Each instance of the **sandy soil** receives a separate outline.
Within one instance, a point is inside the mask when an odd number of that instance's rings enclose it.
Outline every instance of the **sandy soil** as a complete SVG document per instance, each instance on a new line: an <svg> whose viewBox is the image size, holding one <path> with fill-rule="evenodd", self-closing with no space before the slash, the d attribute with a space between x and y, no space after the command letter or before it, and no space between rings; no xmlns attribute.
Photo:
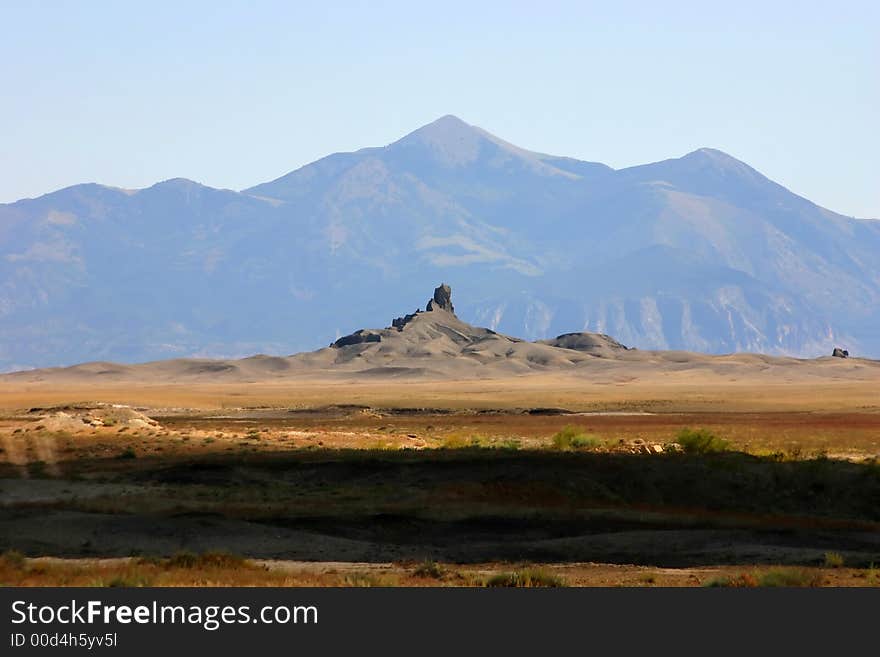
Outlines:
<svg viewBox="0 0 880 657"><path fill-rule="evenodd" d="M859 379L832 376L822 379L770 378L745 374L727 376L710 372L657 372L635 373L622 366L616 380L594 381L564 374L533 374L485 380L365 381L355 378L219 383L191 382L185 383L65 381L27 382L0 377L0 409L12 410L88 401L105 401L167 410L161 414L178 409L232 409L246 407L314 408L334 404L357 404L383 408L454 408L495 409L559 407L574 411L852 411L880 413L880 367L861 373Z"/></svg>

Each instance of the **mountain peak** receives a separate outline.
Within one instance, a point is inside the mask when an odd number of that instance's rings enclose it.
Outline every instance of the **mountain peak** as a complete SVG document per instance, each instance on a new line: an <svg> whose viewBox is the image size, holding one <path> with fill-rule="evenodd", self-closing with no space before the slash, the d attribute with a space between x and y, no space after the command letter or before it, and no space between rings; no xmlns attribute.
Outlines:
<svg viewBox="0 0 880 657"><path fill-rule="evenodd" d="M729 180L736 179L750 186L776 185L753 167L721 150L707 147L703 147L685 155L678 160L679 166L683 165L683 170L691 175L711 175L723 180Z"/></svg>
<svg viewBox="0 0 880 657"><path fill-rule="evenodd" d="M456 116L448 114L434 121L412 131L390 145L419 143L429 145L447 144L457 141L473 141L482 137L482 130L466 123Z"/></svg>
<svg viewBox="0 0 880 657"><path fill-rule="evenodd" d="M717 166L728 167L735 167L748 166L741 161L725 152L718 149L707 147L702 147L679 158L684 161L690 160L708 162Z"/></svg>
<svg viewBox="0 0 880 657"><path fill-rule="evenodd" d="M426 156L435 162L450 168L471 165L481 160L496 168L514 163L545 176L560 176L573 179L580 177L564 168L556 168L550 161L553 157L525 149L508 142L479 127L468 123L454 115L447 114L407 135L385 148L394 153L405 153L408 158L415 154Z"/></svg>
<svg viewBox="0 0 880 657"><path fill-rule="evenodd" d="M453 115L445 115L430 123L419 128L393 143L388 148L394 150L409 148L423 148L429 150L439 159L448 164L464 164L474 160L478 156L481 145L487 138L488 134Z"/></svg>
<svg viewBox="0 0 880 657"><path fill-rule="evenodd" d="M740 160L718 149L703 147L682 156L648 164L631 167L620 172L625 177L639 179L646 181L664 181L684 190L701 189L704 194L710 190L719 193L729 193L727 186L736 181L754 188L771 182L759 172Z"/></svg>
<svg viewBox="0 0 880 657"><path fill-rule="evenodd" d="M149 187L139 190L135 193L144 193L150 195L178 195L186 197L196 197L217 192L221 193L225 193L230 191L210 187L196 181L181 177L177 177L155 183Z"/></svg>
<svg viewBox="0 0 880 657"><path fill-rule="evenodd" d="M181 177L173 178L158 182L151 186L151 188L167 188L184 190L189 189L206 187L203 185L195 181Z"/></svg>
<svg viewBox="0 0 880 657"><path fill-rule="evenodd" d="M453 114L447 114L426 125L443 126L461 126L471 128L472 126Z"/></svg>

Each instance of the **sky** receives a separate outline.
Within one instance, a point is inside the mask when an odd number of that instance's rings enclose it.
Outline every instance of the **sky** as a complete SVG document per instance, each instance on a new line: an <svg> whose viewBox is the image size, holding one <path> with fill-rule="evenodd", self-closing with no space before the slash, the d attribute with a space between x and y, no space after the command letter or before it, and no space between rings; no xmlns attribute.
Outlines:
<svg viewBox="0 0 880 657"><path fill-rule="evenodd" d="M553 2L433 2L168 2L0 1L0 203L34 196L84 181L136 189L173 177L187 177L215 187L241 189L272 179L330 153L386 144L445 114L453 114L524 148L623 167L680 156L701 147L718 147L819 205L850 216L880 218L880 38L880 2L835 2Z"/></svg>

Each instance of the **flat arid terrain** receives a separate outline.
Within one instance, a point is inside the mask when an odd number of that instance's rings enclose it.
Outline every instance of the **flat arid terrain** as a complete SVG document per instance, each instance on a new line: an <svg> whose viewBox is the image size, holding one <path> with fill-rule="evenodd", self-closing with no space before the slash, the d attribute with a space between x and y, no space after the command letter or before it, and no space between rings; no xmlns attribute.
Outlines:
<svg viewBox="0 0 880 657"><path fill-rule="evenodd" d="M283 358L258 357L241 361L169 361L132 366L97 364L0 376L0 582L7 585L490 585L756 586L761 585L877 585L880 555L880 362L853 358L790 359L743 354L728 356L630 350L604 335L574 334L534 344L465 325L435 292L435 306L384 329L357 332L320 351Z"/></svg>

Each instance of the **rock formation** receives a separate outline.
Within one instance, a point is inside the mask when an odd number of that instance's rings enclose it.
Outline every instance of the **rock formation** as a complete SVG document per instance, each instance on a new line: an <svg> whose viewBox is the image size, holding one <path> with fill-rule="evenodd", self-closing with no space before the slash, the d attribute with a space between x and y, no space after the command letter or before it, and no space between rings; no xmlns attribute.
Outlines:
<svg viewBox="0 0 880 657"><path fill-rule="evenodd" d="M329 346L338 348L356 344L381 342L381 337L380 335L369 330L361 329L349 335L341 337Z"/></svg>
<svg viewBox="0 0 880 657"><path fill-rule="evenodd" d="M432 299L428 302L425 312L432 312L436 310L444 310L454 315L454 308L451 299L451 287L442 283L439 287L435 288ZM401 332L405 326L421 312L418 308L414 313L392 319L391 328L395 328Z"/></svg>
<svg viewBox="0 0 880 657"><path fill-rule="evenodd" d="M554 339L536 341L539 343L562 348L588 352L601 348L607 348L625 350L631 349L609 336L604 334L578 332L563 334L558 336Z"/></svg>
<svg viewBox="0 0 880 657"><path fill-rule="evenodd" d="M426 311L430 312L439 309L447 311L454 314L454 308L451 299L451 288L446 283L442 284L434 290L433 299L429 301L426 307Z"/></svg>
<svg viewBox="0 0 880 657"><path fill-rule="evenodd" d="M468 324L454 314L450 286L441 283L435 290L426 308L394 319L388 327L381 329L363 329L338 339L331 345L332 354L312 353L299 356L301 360L322 360L330 356L334 367L351 366L375 376L408 376L444 372L446 376L471 370L522 373L534 370L565 369L587 361L598 362L617 359L632 351L606 334L568 333L551 340L531 342L497 333L493 330Z"/></svg>
<svg viewBox="0 0 880 657"><path fill-rule="evenodd" d="M402 331L404 326L412 320L420 312L417 308L412 314L408 314L402 317L398 317L393 320L391 326L399 331Z"/></svg>
<svg viewBox="0 0 880 657"><path fill-rule="evenodd" d="M848 358L849 354L848 350L843 349L836 347L833 350L832 356L842 358Z"/></svg>

